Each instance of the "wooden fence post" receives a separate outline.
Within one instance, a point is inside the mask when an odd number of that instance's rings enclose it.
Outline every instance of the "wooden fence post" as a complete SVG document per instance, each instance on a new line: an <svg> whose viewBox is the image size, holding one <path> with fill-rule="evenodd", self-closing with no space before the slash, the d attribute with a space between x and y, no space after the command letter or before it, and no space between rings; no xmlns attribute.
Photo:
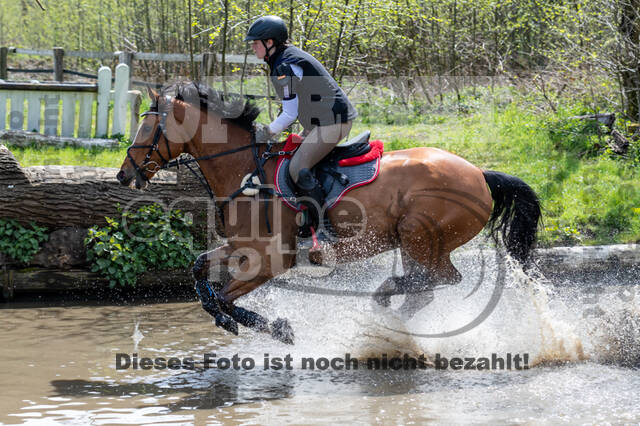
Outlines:
<svg viewBox="0 0 640 426"><path fill-rule="evenodd" d="M29 92L27 96L28 109L27 118L27 131L32 132L39 133L41 125L41 112L42 114L41 104L42 94L35 92Z"/></svg>
<svg viewBox="0 0 640 426"><path fill-rule="evenodd" d="M58 94L54 94L48 95L48 94L44 96L44 134L48 136L56 136L57 134L58 121L59 109L59 100L60 98Z"/></svg>
<svg viewBox="0 0 640 426"><path fill-rule="evenodd" d="M24 92L20 91L12 91L10 95L11 106L10 107L10 119L9 128L12 130L23 130L24 124Z"/></svg>
<svg viewBox="0 0 640 426"><path fill-rule="evenodd" d="M134 53L132 52L120 51L121 52L116 52L118 55L120 64L125 64L128 66L129 70L129 76L133 76L133 67ZM131 84L129 81L129 87L128 85L127 90L131 90Z"/></svg>
<svg viewBox="0 0 640 426"><path fill-rule="evenodd" d="M137 132L142 96L141 92L137 90L129 91L130 115L130 139L133 141Z"/></svg>
<svg viewBox="0 0 640 426"><path fill-rule="evenodd" d="M7 96L7 92L3 91L0 91L0 130L4 130L6 127L6 116Z"/></svg>
<svg viewBox="0 0 640 426"><path fill-rule="evenodd" d="M54 69L54 75L55 81L61 82L63 81L64 59L64 49L59 47L53 47Z"/></svg>
<svg viewBox="0 0 640 426"><path fill-rule="evenodd" d="M111 85L111 77L112 75L110 67L104 66L98 70L98 91L96 117L96 138L106 138L108 134L109 114L108 115L109 108Z"/></svg>
<svg viewBox="0 0 640 426"><path fill-rule="evenodd" d="M6 47L0 47L0 79L6 80L8 77L7 66L7 62L8 48Z"/></svg>
<svg viewBox="0 0 640 426"><path fill-rule="evenodd" d="M201 81L208 83L212 78L215 71L216 55L215 53L205 52L202 57L201 74Z"/></svg>
<svg viewBox="0 0 640 426"><path fill-rule="evenodd" d="M117 134L121 135L125 134L128 95L129 81L129 68L126 64L122 63L116 66L115 75L114 100L113 117L113 121L111 134L112 136Z"/></svg>

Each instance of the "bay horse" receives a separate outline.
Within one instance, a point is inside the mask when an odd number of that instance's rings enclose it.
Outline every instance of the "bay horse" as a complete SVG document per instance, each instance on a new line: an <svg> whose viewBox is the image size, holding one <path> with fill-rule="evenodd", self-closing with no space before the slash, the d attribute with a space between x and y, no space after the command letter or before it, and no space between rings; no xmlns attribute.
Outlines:
<svg viewBox="0 0 640 426"><path fill-rule="evenodd" d="M197 292L204 309L215 317L216 325L237 335L239 324L266 333L285 343L293 343L293 331L285 318L270 322L260 315L236 305L234 301L296 265L297 213L286 205L272 190L276 160L269 160L283 149L282 143L264 145L255 143L254 124L260 110L250 102L237 99L232 103L218 91L193 82L181 82L157 92L149 88L151 108L146 112L117 176L121 184L142 189L158 170L196 161L203 176L205 187L216 191L215 204L218 214L217 230L227 237L226 244L200 255L192 268ZM541 213L539 200L532 188L519 178L498 172L484 171L457 155L437 148L419 147L383 153L378 178L368 185L353 189L337 207L327 211L339 239L330 248L339 262L348 262L366 258L400 247L404 276L385 279L373 299L382 306L389 306L391 294L406 294L401 310L412 315L432 301L434 285L458 283L461 276L449 259L451 252L471 239L487 226L496 242L500 234L509 254L523 264L527 263L534 245ZM214 267L221 271L215 281L209 281L209 270ZM253 188L255 195L241 196L241 189ZM182 153L190 154L194 159L178 158ZM253 184L256 175L260 184Z"/></svg>

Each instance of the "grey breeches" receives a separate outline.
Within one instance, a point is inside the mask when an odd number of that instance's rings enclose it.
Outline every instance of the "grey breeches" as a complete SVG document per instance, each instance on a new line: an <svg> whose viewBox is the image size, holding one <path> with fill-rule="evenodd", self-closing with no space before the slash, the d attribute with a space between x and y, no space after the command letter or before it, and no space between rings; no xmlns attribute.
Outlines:
<svg viewBox="0 0 640 426"><path fill-rule="evenodd" d="M352 126L352 120L347 122L324 126L317 126L308 134L294 155L289 166L289 172L294 182L298 182L298 177L299 171L305 168L310 169L320 161L343 139L347 137Z"/></svg>

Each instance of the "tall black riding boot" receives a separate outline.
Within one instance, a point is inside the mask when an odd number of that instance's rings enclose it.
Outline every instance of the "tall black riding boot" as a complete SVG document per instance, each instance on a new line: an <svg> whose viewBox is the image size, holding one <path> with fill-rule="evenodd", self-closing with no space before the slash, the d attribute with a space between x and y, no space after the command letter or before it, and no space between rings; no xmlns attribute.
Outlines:
<svg viewBox="0 0 640 426"><path fill-rule="evenodd" d="M320 184L311 171L305 168L299 171L298 180L296 184L299 203L306 207L311 224L315 232L318 241L323 242L335 242L335 233L327 216L326 213L321 215L318 209L322 210L324 203L324 194Z"/></svg>

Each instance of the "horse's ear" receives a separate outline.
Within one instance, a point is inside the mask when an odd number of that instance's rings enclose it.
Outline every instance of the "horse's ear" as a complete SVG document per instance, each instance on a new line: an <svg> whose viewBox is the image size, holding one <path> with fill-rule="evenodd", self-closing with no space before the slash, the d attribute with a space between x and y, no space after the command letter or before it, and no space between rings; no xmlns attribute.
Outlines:
<svg viewBox="0 0 640 426"><path fill-rule="evenodd" d="M173 103L172 107L173 115L177 123L183 123L185 118L186 110L186 106L184 102L178 100L174 100Z"/></svg>
<svg viewBox="0 0 640 426"><path fill-rule="evenodd" d="M147 85L148 94L152 101L156 101L158 99L159 95L150 85Z"/></svg>

